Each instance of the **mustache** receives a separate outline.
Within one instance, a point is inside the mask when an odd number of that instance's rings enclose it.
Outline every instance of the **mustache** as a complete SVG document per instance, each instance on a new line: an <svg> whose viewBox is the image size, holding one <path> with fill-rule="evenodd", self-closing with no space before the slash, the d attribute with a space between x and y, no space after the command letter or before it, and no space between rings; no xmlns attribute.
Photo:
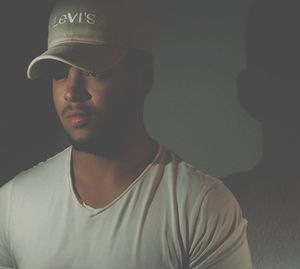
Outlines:
<svg viewBox="0 0 300 269"><path fill-rule="evenodd" d="M77 105L68 105L63 108L61 115L64 116L67 112L72 111L78 111L88 115L94 114L98 114L99 112L99 111L89 106L81 104L79 106L79 104Z"/></svg>

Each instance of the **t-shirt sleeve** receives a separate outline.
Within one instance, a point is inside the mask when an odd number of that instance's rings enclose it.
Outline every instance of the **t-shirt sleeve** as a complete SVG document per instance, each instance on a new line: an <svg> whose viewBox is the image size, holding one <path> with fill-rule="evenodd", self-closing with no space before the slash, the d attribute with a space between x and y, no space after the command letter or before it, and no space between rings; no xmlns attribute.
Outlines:
<svg viewBox="0 0 300 269"><path fill-rule="evenodd" d="M221 181L214 184L206 193L199 206L195 205L193 227L190 227L192 231L190 240L189 255L189 265L190 269L252 269L252 264L246 234L247 222L243 217L240 207L233 195Z"/></svg>
<svg viewBox="0 0 300 269"><path fill-rule="evenodd" d="M9 210L10 196L12 184L12 182L8 182L8 183L1 187L0 190L0 269L8 269L15 268L13 264L12 258L9 250L8 237L8 228Z"/></svg>

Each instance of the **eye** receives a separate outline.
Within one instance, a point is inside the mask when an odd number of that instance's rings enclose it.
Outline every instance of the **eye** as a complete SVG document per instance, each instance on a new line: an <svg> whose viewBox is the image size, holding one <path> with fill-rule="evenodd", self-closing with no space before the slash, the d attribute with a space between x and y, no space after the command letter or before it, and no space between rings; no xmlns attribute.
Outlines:
<svg viewBox="0 0 300 269"><path fill-rule="evenodd" d="M97 80L101 81L109 79L112 76L112 72L111 71L101 72L90 71L88 72L84 72L84 76L88 77L89 76L95 78Z"/></svg>
<svg viewBox="0 0 300 269"><path fill-rule="evenodd" d="M54 80L62 80L67 78L69 73L70 66L66 64L62 63L56 63L49 66L48 73L49 77Z"/></svg>

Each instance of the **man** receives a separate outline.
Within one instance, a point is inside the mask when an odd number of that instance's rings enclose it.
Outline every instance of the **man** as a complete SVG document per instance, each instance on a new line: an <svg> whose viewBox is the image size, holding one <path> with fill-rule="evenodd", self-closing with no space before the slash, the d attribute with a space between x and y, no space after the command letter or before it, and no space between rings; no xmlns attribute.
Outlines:
<svg viewBox="0 0 300 269"><path fill-rule="evenodd" d="M143 120L143 102L152 85L152 55L150 33L143 11L130 1L112 0L91 1L67 0L58 3L51 13L49 27L48 50L30 63L27 76L32 79L44 74L53 80L53 97L58 116L71 142L72 146L41 164L20 174L0 189L0 268L38 269L45 268L134 268L181 268L252 269L246 235L246 222L235 199L221 181L204 174L185 162L173 152L150 137L145 130Z"/></svg>

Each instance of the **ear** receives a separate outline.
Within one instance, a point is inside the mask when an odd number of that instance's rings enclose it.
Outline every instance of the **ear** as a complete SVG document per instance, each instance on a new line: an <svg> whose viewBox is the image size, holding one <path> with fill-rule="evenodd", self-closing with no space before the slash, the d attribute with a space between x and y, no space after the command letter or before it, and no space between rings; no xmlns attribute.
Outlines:
<svg viewBox="0 0 300 269"><path fill-rule="evenodd" d="M146 67L144 66L140 68L136 68L134 75L135 87L139 94L140 94L144 97L149 93L153 86L153 76L154 78L153 71L153 67L148 66Z"/></svg>

